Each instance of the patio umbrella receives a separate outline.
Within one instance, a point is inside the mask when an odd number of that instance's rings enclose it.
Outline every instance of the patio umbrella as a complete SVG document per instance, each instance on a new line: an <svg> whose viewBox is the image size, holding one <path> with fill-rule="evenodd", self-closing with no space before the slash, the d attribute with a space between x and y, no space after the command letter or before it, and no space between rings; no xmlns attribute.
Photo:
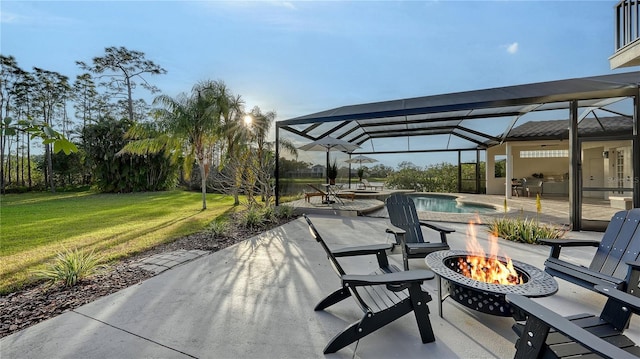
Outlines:
<svg viewBox="0 0 640 359"><path fill-rule="evenodd" d="M326 151L326 165L327 171L330 165L329 156L329 152L333 150L337 151L350 152L361 147L344 140L339 139L329 136L324 137L299 147L297 148L306 151ZM327 176L327 184L329 180Z"/></svg>
<svg viewBox="0 0 640 359"><path fill-rule="evenodd" d="M362 163L368 163L379 162L376 159L362 155L358 155L354 157L353 157L348 160L344 161L351 164L352 163L358 163L359 165L358 172L358 176L361 182L362 180L362 174L365 172L360 172L362 168ZM349 185L351 185L351 168L350 166Z"/></svg>
<svg viewBox="0 0 640 359"><path fill-rule="evenodd" d="M352 157L351 159L345 161L345 162L350 163L358 163L361 167L362 163L372 163L377 162L379 161L373 158L361 155L357 155L359 156Z"/></svg>

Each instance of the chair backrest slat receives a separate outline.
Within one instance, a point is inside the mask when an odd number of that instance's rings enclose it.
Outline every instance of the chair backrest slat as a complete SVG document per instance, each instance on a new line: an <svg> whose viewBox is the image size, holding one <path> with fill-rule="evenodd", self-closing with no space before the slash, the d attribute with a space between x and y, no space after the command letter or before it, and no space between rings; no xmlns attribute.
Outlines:
<svg viewBox="0 0 640 359"><path fill-rule="evenodd" d="M320 243L322 247L325 251L334 269L339 276L345 275L346 273L337 260L325 242L322 238L313 224L306 214L302 214L308 224L311 235Z"/></svg>
<svg viewBox="0 0 640 359"><path fill-rule="evenodd" d="M622 258L630 242L637 227L638 221L631 219L628 215L623 225L606 258L601 270L601 273L612 275Z"/></svg>
<svg viewBox="0 0 640 359"><path fill-rule="evenodd" d="M346 274L346 273L340 264L337 259L331 251L324 240L320 235L316 228L306 214L303 214L303 216L307 222L311 235L320 243L332 265L333 268L340 278L341 277ZM371 311L375 311L361 296L358 290L354 287L350 287L348 290L350 291L352 296L356 302L361 308L364 312Z"/></svg>
<svg viewBox="0 0 640 359"><path fill-rule="evenodd" d="M405 237L406 243L424 243L424 240L417 213L414 202L410 197L399 193L397 193L390 196L386 199L386 204L391 224L406 231Z"/></svg>
<svg viewBox="0 0 640 359"><path fill-rule="evenodd" d="M610 251L614 244L622 228L626 221L627 211L621 211L614 214L602 238L599 246L589 267L590 270L600 272L602 269Z"/></svg>
<svg viewBox="0 0 640 359"><path fill-rule="evenodd" d="M636 208L631 210L627 218L631 223L635 222L636 226L635 231L632 235L628 245L617 266L614 271L613 276L615 277L622 278L626 276L628 271L628 267L627 262L634 262L640 260L640 208Z"/></svg>

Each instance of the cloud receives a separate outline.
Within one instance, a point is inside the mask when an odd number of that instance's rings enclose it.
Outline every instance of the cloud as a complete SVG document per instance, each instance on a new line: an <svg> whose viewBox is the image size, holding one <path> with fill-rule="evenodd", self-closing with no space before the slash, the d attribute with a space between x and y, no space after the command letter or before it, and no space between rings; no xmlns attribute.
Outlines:
<svg viewBox="0 0 640 359"><path fill-rule="evenodd" d="M11 24L19 23L24 22L28 18L17 14L4 11L0 13L0 23Z"/></svg>
<svg viewBox="0 0 640 359"><path fill-rule="evenodd" d="M515 42L508 45L505 45L506 49L506 51L510 54L514 54L518 52L519 46L518 42Z"/></svg>
<svg viewBox="0 0 640 359"><path fill-rule="evenodd" d="M296 10L296 6L291 2L287 1L283 1L281 2L277 2L273 3L275 6L287 8L292 10Z"/></svg>
<svg viewBox="0 0 640 359"><path fill-rule="evenodd" d="M75 22L75 20L71 18L52 15L35 10L31 8L22 8L17 11L2 11L0 14L0 24L17 25L40 26L52 26L69 25ZM27 12L30 15L22 15Z"/></svg>

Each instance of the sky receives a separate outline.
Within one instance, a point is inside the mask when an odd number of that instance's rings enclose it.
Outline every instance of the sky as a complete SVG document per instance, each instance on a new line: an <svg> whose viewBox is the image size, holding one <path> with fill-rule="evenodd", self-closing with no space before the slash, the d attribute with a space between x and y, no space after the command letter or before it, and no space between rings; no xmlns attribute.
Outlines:
<svg viewBox="0 0 640 359"><path fill-rule="evenodd" d="M614 52L614 1L231 1L23 1L1 0L0 5L0 53L15 56L20 67L30 71L34 66L62 73L73 79L82 72L75 63L103 55L105 47L118 46L144 52L146 57L167 70L167 75L146 77L165 94L172 96L189 91L200 80L223 80L234 93L242 96L249 111L253 106L278 113L277 120L284 120L341 106L354 104L607 74L628 70L610 70L608 59ZM133 95L150 100L154 97L141 89ZM393 166L399 160L390 158L384 161Z"/></svg>

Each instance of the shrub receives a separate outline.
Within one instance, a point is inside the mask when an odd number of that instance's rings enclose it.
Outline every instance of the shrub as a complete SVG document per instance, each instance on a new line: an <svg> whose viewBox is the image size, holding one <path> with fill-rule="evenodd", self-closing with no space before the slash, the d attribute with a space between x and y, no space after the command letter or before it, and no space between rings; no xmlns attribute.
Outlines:
<svg viewBox="0 0 640 359"><path fill-rule="evenodd" d="M293 217L294 215L294 207L287 205L280 205L275 208L275 213L277 218L284 219L288 219Z"/></svg>
<svg viewBox="0 0 640 359"><path fill-rule="evenodd" d="M61 282L66 286L75 286L79 281L96 273L103 267L99 265L101 258L92 251L88 253L76 249L73 251L65 250L65 252L58 253L54 262L49 264L46 269L35 272L36 276L47 281L52 285L57 282Z"/></svg>
<svg viewBox="0 0 640 359"><path fill-rule="evenodd" d="M217 219L211 223L207 229L212 235L218 237L222 237L226 235L229 229L229 225L228 221L224 219L219 218Z"/></svg>
<svg viewBox="0 0 640 359"><path fill-rule="evenodd" d="M251 207L245 211L240 215L239 222L240 225L246 228L254 228L262 226L264 222L264 214L259 208L255 207Z"/></svg>
<svg viewBox="0 0 640 359"><path fill-rule="evenodd" d="M505 218L500 219L494 219L489 226L489 232L499 237L513 241L533 244L538 242L538 239L554 239L561 238L565 235L566 230L560 227L549 225L541 224L536 221L518 218L517 219Z"/></svg>
<svg viewBox="0 0 640 359"><path fill-rule="evenodd" d="M263 221L266 222L276 222L278 218L276 209L272 206L267 206L263 208L262 213Z"/></svg>

